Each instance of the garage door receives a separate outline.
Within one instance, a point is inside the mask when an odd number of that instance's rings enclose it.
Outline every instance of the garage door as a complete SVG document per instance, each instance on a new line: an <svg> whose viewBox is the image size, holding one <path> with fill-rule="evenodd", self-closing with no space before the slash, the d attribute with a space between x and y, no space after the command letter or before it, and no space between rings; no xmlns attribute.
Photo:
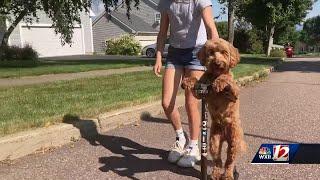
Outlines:
<svg viewBox="0 0 320 180"><path fill-rule="evenodd" d="M41 57L55 56L74 55L84 54L85 53L84 49L82 31L80 27L74 29L74 33L72 41L73 42L71 46L67 44L63 46L61 45L60 36L55 34L53 29L49 27L41 27L35 26L37 27L26 28L28 27L22 27L21 30L22 41L23 45L29 44L38 52Z"/></svg>

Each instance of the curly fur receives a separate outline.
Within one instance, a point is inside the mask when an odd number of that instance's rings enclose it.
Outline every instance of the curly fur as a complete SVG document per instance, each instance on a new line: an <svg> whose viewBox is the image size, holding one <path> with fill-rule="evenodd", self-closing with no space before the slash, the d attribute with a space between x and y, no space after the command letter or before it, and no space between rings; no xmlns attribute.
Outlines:
<svg viewBox="0 0 320 180"><path fill-rule="evenodd" d="M239 51L229 43L222 39L216 40L208 40L202 49L198 52L198 58L204 66L206 66L207 70L199 80L193 77L184 79L182 84L183 88L194 89L197 83L211 84L212 89L205 98L208 105L208 109L212 119L210 139L210 150L214 163L213 171L211 177L216 180L225 179L234 179L233 174L236 157L245 149L245 144L243 138L243 132L239 117L239 88L235 82L231 73L230 69L236 66L240 60ZM228 145L227 152L227 158L224 166L225 170L223 175L223 166L221 156L222 143L226 141ZM195 97L200 98L200 95L193 91Z"/></svg>

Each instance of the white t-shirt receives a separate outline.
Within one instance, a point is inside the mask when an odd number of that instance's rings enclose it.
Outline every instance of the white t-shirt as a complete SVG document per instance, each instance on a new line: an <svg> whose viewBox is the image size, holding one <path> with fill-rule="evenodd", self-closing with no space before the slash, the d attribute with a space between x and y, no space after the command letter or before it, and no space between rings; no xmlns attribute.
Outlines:
<svg viewBox="0 0 320 180"><path fill-rule="evenodd" d="M206 29L204 23L202 19L202 11L205 7L212 6L211 0L160 0L158 7L160 12L165 12L169 15L170 31L170 35L169 42L170 40L170 45L176 48L191 48L201 46L207 41L207 36Z"/></svg>

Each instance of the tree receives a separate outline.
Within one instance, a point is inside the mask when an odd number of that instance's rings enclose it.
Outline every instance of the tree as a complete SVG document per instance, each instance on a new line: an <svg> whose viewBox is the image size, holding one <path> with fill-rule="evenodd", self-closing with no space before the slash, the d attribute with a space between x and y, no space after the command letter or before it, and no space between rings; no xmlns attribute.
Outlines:
<svg viewBox="0 0 320 180"><path fill-rule="evenodd" d="M259 54L263 53L263 42L261 38L261 32L259 31L255 28L249 23L245 21L239 19L235 25L235 31L234 46L238 48L241 53Z"/></svg>
<svg viewBox="0 0 320 180"><path fill-rule="evenodd" d="M27 24L31 24L39 19L37 11L44 11L52 21L52 25L54 29L56 34L61 34L60 39L63 46L66 43L71 44L73 33L74 24L81 22L80 16L81 12L86 11L88 12L91 6L91 0L58 0L60 1L54 0L0 0L0 17L3 16L11 23L5 32L0 46L7 46L10 35L19 23L19 22L23 21ZM111 8L119 5L121 3L117 0L103 0L106 10L110 11ZM139 3L139 0L121 0L127 9L127 15L130 15L131 6L132 2L135 2L134 6L137 7Z"/></svg>
<svg viewBox="0 0 320 180"><path fill-rule="evenodd" d="M220 21L222 22L216 22L216 26L219 34L219 37L224 39L227 40L228 38L228 22L224 21Z"/></svg>
<svg viewBox="0 0 320 180"><path fill-rule="evenodd" d="M320 44L320 15L306 20L303 26L303 33L305 34L304 38L305 37L304 41L308 44L312 46Z"/></svg>
<svg viewBox="0 0 320 180"><path fill-rule="evenodd" d="M290 44L294 45L298 42L300 38L300 34L302 34L298 31L297 31L295 26L288 26L281 28L277 28L275 32L274 39L275 43L283 45L287 43L292 43Z"/></svg>
<svg viewBox="0 0 320 180"><path fill-rule="evenodd" d="M278 0L244 0L239 9L239 14L244 17L248 21L252 23L252 25L262 30L263 28L268 35L268 40L266 53L269 57L273 40L274 34L276 31L276 29L281 28L287 26L292 26L301 22L306 16L308 11L312 8L313 0L292 0L288 1Z"/></svg>
<svg viewBox="0 0 320 180"><path fill-rule="evenodd" d="M235 16L236 12L235 12L241 1L239 0L217 0L222 4L228 4L226 5L228 8L228 41L233 44L234 40L234 26Z"/></svg>
<svg viewBox="0 0 320 180"><path fill-rule="evenodd" d="M235 23L234 38L234 46L238 48L241 53L248 53L259 54L263 53L263 44L261 38L260 40L260 35L256 29L252 28L252 27L249 23L242 21L237 21L237 23ZM216 22L217 29L219 33L219 36L224 39L228 39L228 23L227 21L223 21L221 22Z"/></svg>

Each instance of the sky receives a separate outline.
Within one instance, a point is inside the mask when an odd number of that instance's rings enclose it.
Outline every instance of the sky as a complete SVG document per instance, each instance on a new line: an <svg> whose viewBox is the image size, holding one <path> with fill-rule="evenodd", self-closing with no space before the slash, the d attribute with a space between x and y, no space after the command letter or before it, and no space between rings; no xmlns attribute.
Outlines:
<svg viewBox="0 0 320 180"><path fill-rule="evenodd" d="M313 9L308 15L307 18L308 18L320 15L320 1L318 1L314 4Z"/></svg>
<svg viewBox="0 0 320 180"><path fill-rule="evenodd" d="M217 0L212 0L213 4L214 12L213 12L215 17L221 15L218 19L215 21L227 21L227 15L222 15L221 14L222 10L221 12L221 7L224 7L220 4L219 4ZM320 1L319 1L315 3L312 10L308 13L307 18L308 18L320 15Z"/></svg>

